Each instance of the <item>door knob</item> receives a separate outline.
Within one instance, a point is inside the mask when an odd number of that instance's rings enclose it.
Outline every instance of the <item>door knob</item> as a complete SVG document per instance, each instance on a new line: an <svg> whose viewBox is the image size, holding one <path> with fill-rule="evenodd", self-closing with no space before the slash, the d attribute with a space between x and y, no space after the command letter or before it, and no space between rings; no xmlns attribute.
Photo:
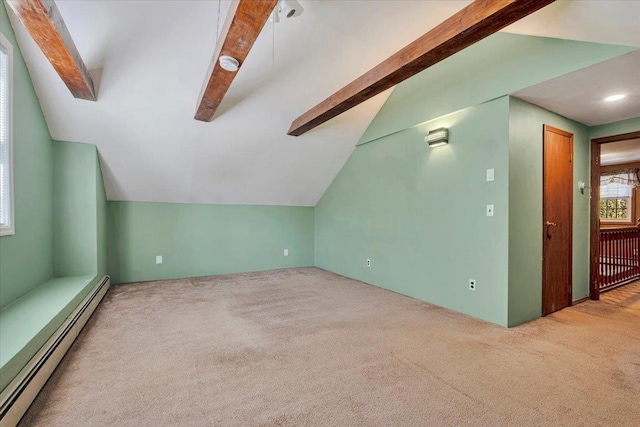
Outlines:
<svg viewBox="0 0 640 427"><path fill-rule="evenodd" d="M551 226L556 227L557 225L556 223L548 221L546 221L546 225L549 227Z"/></svg>

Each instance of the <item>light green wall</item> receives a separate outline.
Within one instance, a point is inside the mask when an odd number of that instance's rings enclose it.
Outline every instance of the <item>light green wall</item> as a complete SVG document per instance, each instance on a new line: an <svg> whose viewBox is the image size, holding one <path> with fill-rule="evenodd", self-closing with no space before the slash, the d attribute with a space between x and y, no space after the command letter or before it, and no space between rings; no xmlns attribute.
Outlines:
<svg viewBox="0 0 640 427"><path fill-rule="evenodd" d="M96 274L97 270L98 249L97 238L97 188L96 181L97 151L94 145L67 142L55 141L53 150L54 168L53 179L55 196L54 201L54 223L53 236L54 258L54 276L58 277Z"/></svg>
<svg viewBox="0 0 640 427"><path fill-rule="evenodd" d="M630 119L611 123L593 127L590 130L590 138L593 139L633 132L640 131L640 117Z"/></svg>
<svg viewBox="0 0 640 427"><path fill-rule="evenodd" d="M437 117L508 94L518 90L574 71L632 51L638 48L503 33L497 33L428 69L397 86L362 137L361 141L368 141Z"/></svg>
<svg viewBox="0 0 640 427"><path fill-rule="evenodd" d="M98 278L108 274L107 269L108 238L107 221L107 213L108 207L104 183L100 163L99 156L97 152L95 158L96 211L96 230L97 272Z"/></svg>
<svg viewBox="0 0 640 427"><path fill-rule="evenodd" d="M0 6L0 30L13 46L14 57L13 78L13 157L15 235L0 237L0 308L4 307L51 277L53 266L52 243L52 157L51 138L27 69L17 43L6 12L4 2Z"/></svg>
<svg viewBox="0 0 640 427"><path fill-rule="evenodd" d="M95 147L83 144L52 142L49 132L5 9L4 2L0 6L0 29L14 47L13 104L15 235L0 237L0 389L4 388L25 365L84 297L106 269L106 202ZM52 278L54 274L68 277Z"/></svg>
<svg viewBox="0 0 640 427"><path fill-rule="evenodd" d="M316 207L315 215L316 245L316 266L502 325L507 325L508 175L509 145L508 97L503 98L358 146ZM443 126L450 129L450 145L430 149L423 138L431 130ZM495 217L486 217L486 204L495 204ZM486 171L495 168L495 182L486 182ZM473 292L468 289L469 278L477 280L477 291ZM367 258L372 260L371 268L364 265Z"/></svg>
<svg viewBox="0 0 640 427"><path fill-rule="evenodd" d="M589 250L589 192L581 193L577 182L582 181L586 183L590 182L590 148L589 127L515 98L511 98L509 110L509 250L509 326L516 325L540 317L542 304L542 252L543 148L543 125L547 124L564 130L574 134L573 253L573 301L588 296Z"/></svg>
<svg viewBox="0 0 640 427"><path fill-rule="evenodd" d="M53 268L54 278L38 283L37 287L5 307L0 313L0 389L6 386L64 321L106 272L107 233L106 229L107 205L99 164L96 147L87 144L53 141L54 172L52 176L55 197L53 203Z"/></svg>
<svg viewBox="0 0 640 427"><path fill-rule="evenodd" d="M127 202L108 202L109 224L109 273L114 283L178 278L293 267L312 266L314 233L313 224L313 207L248 206ZM156 266L155 255L163 255L163 264ZM282 251L289 248L289 257L284 257Z"/></svg>
<svg viewBox="0 0 640 427"><path fill-rule="evenodd" d="M574 180L574 300L588 294L588 197L577 190L577 180L589 181L589 128L538 108L507 98L509 93L630 52L635 48L500 33L490 37L398 85L362 137L356 149L316 207L316 265L320 267L503 325L512 325L541 316L542 123L548 123L575 133ZM429 150L420 137L428 130L452 120L450 146ZM491 167L496 169L496 182L485 183L484 170ZM490 219L485 216L485 204L496 204L496 216ZM470 278L478 280L478 291L467 290ZM366 258L372 259L372 268L365 267Z"/></svg>

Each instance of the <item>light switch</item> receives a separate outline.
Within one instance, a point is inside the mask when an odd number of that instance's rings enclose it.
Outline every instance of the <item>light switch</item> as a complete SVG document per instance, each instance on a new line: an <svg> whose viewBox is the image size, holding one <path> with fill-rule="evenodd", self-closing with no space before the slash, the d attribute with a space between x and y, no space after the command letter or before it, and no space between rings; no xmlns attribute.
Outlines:
<svg viewBox="0 0 640 427"><path fill-rule="evenodd" d="M492 168L486 170L486 180L487 182L491 182L495 180L495 170Z"/></svg>
<svg viewBox="0 0 640 427"><path fill-rule="evenodd" d="M156 256L156 264L162 264L163 262L163 258L160 254L159 256Z"/></svg>
<svg viewBox="0 0 640 427"><path fill-rule="evenodd" d="M289 252L288 249L284 249L284 256L288 256Z"/></svg>
<svg viewBox="0 0 640 427"><path fill-rule="evenodd" d="M494 215L494 205L491 204L486 206L486 215L489 217L493 217Z"/></svg>

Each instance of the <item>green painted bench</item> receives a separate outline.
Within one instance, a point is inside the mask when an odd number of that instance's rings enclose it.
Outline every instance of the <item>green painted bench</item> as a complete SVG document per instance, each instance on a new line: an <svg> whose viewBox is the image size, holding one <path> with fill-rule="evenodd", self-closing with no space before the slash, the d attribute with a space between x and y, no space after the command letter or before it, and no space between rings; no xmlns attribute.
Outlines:
<svg viewBox="0 0 640 427"><path fill-rule="evenodd" d="M92 275L57 278L52 278L0 311L0 391L5 388L54 333L61 326L65 320L88 294L99 278Z"/></svg>

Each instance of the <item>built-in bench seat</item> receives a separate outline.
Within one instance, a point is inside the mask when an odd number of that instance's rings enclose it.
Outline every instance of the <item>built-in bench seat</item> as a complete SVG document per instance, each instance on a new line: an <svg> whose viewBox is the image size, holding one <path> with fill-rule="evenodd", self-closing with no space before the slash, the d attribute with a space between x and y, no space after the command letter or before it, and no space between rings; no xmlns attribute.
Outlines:
<svg viewBox="0 0 640 427"><path fill-rule="evenodd" d="M0 311L0 390L4 389L46 342L63 323L66 319L88 294L99 278L93 275L56 278L52 278Z"/></svg>

